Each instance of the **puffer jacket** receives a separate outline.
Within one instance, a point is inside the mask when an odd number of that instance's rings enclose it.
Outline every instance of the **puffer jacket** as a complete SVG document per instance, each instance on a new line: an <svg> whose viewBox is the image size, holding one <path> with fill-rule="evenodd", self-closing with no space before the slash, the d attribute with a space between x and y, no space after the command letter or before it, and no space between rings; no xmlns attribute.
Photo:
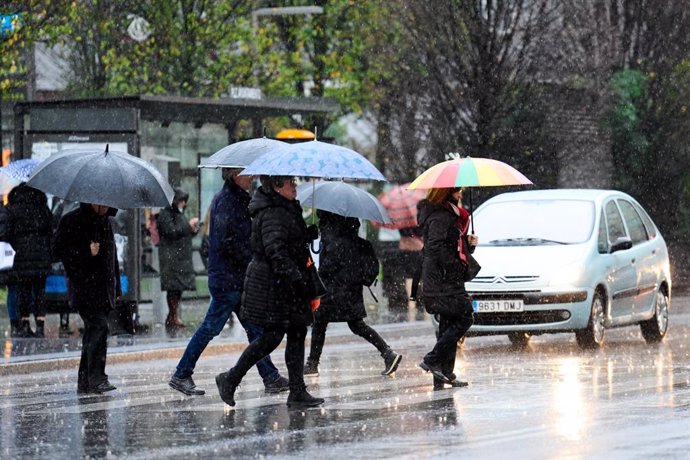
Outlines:
<svg viewBox="0 0 690 460"><path fill-rule="evenodd" d="M51 268L51 249L53 234L53 216L48 207L46 195L41 191L21 183L11 191L8 197L7 214L8 221L6 241L11 244L16 253L13 266L7 273L9 282L18 282L27 277L47 275Z"/></svg>
<svg viewBox="0 0 690 460"><path fill-rule="evenodd" d="M458 252L458 241L461 236L458 227L455 214L450 207L424 200L418 204L418 222L422 230L424 242L421 280L422 284L422 292L421 297L427 310L431 313L437 313L446 314L457 311L458 315L467 314L468 298L465 288L463 276L465 268L460 259Z"/></svg>
<svg viewBox="0 0 690 460"><path fill-rule="evenodd" d="M252 219L251 240L252 258L246 273L241 311L241 317L251 323L265 327L286 327L291 324L311 324L313 319L307 285L307 261L310 256L308 246L307 228L302 217L302 210L298 201L290 201L274 192L259 187L250 201L249 210Z"/></svg>
<svg viewBox="0 0 690 460"><path fill-rule="evenodd" d="M339 216L338 214L319 212L322 250L320 256L319 274L328 292L321 300L320 306L315 313L316 320L330 322L346 322L367 317L363 299L363 285L371 285L378 272L378 262L373 247L370 242L358 236L358 231L360 224L357 218Z"/></svg>

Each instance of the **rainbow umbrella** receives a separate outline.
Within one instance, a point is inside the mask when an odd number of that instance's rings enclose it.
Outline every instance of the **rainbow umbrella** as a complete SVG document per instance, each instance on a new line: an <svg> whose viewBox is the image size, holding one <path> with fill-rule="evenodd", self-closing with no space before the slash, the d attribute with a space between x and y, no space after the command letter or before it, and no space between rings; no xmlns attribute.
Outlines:
<svg viewBox="0 0 690 460"><path fill-rule="evenodd" d="M527 177L508 164L500 161L486 158L473 158L468 156L445 161L431 167L418 176L407 188L411 190L418 189L446 188L467 187L469 192L469 199L470 215L472 215L472 208L471 187L522 185L528 185L533 184ZM473 221L472 223L472 231L474 234Z"/></svg>

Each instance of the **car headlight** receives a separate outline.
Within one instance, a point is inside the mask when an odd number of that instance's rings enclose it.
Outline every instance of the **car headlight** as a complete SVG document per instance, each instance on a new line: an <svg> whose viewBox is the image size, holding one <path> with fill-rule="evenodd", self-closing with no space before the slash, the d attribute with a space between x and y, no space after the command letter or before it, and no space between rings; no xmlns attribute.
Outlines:
<svg viewBox="0 0 690 460"><path fill-rule="evenodd" d="M573 264L554 269L549 282L549 286L578 286L582 279L583 278L584 268L581 264Z"/></svg>

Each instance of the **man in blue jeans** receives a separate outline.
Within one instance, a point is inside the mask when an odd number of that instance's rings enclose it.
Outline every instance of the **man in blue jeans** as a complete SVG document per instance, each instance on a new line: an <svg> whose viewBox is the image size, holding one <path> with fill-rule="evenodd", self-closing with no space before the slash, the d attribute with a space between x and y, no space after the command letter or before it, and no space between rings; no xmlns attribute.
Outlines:
<svg viewBox="0 0 690 460"><path fill-rule="evenodd" d="M252 176L238 176L242 169L223 168L222 172L225 183L221 191L215 195L210 208L210 224L208 270L208 281L211 300L207 313L202 323L192 337L169 383L170 387L187 395L202 395L206 392L195 385L192 376L197 361L209 342L222 331L232 312L239 313L246 268L252 258L250 246L251 223L247 207L250 200L249 189L251 185ZM256 364L267 393L276 393L289 390L288 379L282 377L272 362L268 355ZM239 319L251 342L262 335L262 328Z"/></svg>

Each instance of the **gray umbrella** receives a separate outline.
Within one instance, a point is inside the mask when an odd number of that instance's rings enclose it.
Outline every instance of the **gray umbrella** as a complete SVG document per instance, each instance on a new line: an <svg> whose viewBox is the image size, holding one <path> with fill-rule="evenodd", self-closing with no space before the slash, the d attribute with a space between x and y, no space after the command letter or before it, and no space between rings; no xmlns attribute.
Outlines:
<svg viewBox="0 0 690 460"><path fill-rule="evenodd" d="M347 217L355 217L372 221L387 223L391 222L386 210L375 196L357 187L347 183L338 181L323 181L325 182L307 183L300 185L297 189L297 198L302 206L325 210Z"/></svg>
<svg viewBox="0 0 690 460"><path fill-rule="evenodd" d="M39 165L26 184L69 201L106 205L114 208L123 209L150 207L165 207L170 205L175 192L161 174L152 164L126 153L120 152L109 152L107 145L105 150L71 150L53 154Z"/></svg>
<svg viewBox="0 0 690 460"><path fill-rule="evenodd" d="M262 155L271 151L287 145L287 143L276 140L270 139L263 137L237 142L229 145L215 152L211 157L204 159L198 168L243 168L247 166Z"/></svg>

